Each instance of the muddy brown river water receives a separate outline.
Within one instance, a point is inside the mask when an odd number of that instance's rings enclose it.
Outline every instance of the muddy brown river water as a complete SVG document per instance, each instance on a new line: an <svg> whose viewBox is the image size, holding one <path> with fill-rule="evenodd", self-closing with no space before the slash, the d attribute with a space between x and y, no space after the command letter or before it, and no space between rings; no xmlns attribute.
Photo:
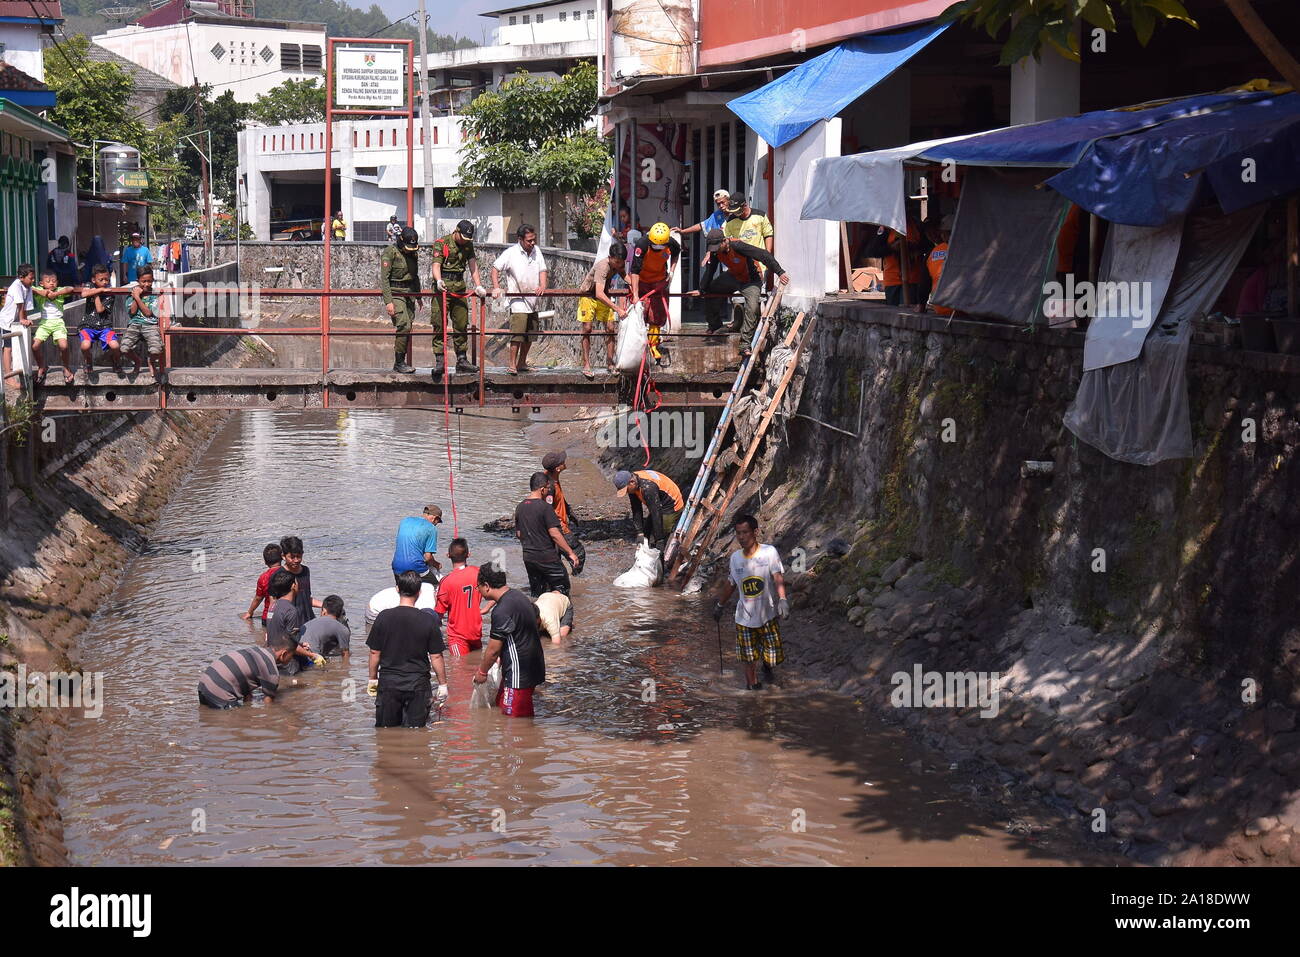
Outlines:
<svg viewBox="0 0 1300 957"><path fill-rule="evenodd" d="M440 552L452 538L441 422L422 412L319 412L234 414L196 464L117 590L80 641L85 669L103 672L107 686L102 718L73 718L62 754L62 808L71 860L78 864L403 864L439 862L621 864L986 864L1077 863L1067 844L1012 836L991 810L961 796L948 772L919 773L910 764L935 761L894 730L875 725L848 699L788 685L760 693L739 692L728 639L727 674L719 678L716 633L699 600L665 590L622 592L608 583L630 563L629 543L592 543L587 571L575 580L576 632L563 647L547 649L548 676L534 721L468 708L474 659L450 659L450 703L426 730L374 729L372 701L365 694L364 608L370 595L389 584L395 524L430 500L446 507ZM315 596L341 594L353 626L353 662L302 676L276 702L219 713L199 708L194 694L198 674L214 657L261 639L238 615L251 599L263 545L288 533L303 538ZM540 457L522 416L495 421L467 418L455 439L458 521L477 561L505 547L513 586L522 580L518 548L512 538L481 531L482 523L512 511ZM565 489L577 503L609 489L596 465L571 454ZM789 641L818 640L794 622Z"/></svg>

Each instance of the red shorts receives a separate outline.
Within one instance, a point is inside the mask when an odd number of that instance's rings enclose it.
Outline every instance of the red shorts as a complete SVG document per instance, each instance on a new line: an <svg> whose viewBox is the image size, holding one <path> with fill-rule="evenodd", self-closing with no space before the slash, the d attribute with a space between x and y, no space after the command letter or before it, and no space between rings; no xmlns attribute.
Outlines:
<svg viewBox="0 0 1300 957"><path fill-rule="evenodd" d="M651 293L645 300L645 321L648 326L659 327L667 325L669 320L668 301L667 292L669 288L669 280L662 280L657 282L639 283L639 292L643 297Z"/></svg>
<svg viewBox="0 0 1300 957"><path fill-rule="evenodd" d="M457 636L447 635L445 643L447 652L454 656L463 656L467 654L472 650L476 650L480 649L482 644L481 640L469 640L461 638Z"/></svg>
<svg viewBox="0 0 1300 957"><path fill-rule="evenodd" d="M498 691L496 703L503 714L518 717L534 717L533 696L533 688L514 689L503 686Z"/></svg>

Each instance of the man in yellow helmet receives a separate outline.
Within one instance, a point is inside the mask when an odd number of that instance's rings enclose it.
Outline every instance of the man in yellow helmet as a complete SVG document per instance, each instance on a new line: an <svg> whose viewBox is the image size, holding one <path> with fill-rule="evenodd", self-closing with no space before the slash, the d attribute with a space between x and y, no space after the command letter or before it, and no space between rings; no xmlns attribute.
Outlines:
<svg viewBox="0 0 1300 957"><path fill-rule="evenodd" d="M660 327L667 323L669 316L667 291L681 253L681 246L672 236L667 224L660 222L654 224L645 236L636 241L629 267L629 279L631 298L635 302L646 296L645 309L646 323L649 328L648 340L652 357L658 360L663 356L658 348Z"/></svg>

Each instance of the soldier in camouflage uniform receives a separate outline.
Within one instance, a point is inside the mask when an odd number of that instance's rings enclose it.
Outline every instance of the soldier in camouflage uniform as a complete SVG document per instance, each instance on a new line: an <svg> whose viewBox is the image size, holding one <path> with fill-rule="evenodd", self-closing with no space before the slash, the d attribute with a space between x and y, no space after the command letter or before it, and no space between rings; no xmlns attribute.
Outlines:
<svg viewBox="0 0 1300 957"><path fill-rule="evenodd" d="M407 361L408 352L413 359L412 337L411 332L419 299L413 294L419 292L418 267L419 236L413 227L404 227L398 242L385 248L381 254L380 285L387 313L396 328L394 371L411 374L416 371Z"/></svg>
<svg viewBox="0 0 1300 957"><path fill-rule="evenodd" d="M431 321L434 329L433 346L435 364L432 375L436 381L444 373L443 336L449 333L456 355L456 372L461 373L476 373L479 369L470 363L466 355L468 340L468 293L471 288L465 280L466 270L472 277L474 294L484 298L487 292L481 284L473 239L475 231L474 225L468 220L461 220L451 235L443 237L433 243L433 284L440 294L435 296L431 308ZM442 311L444 289L446 294L447 311L452 320L452 330L446 330L446 321Z"/></svg>

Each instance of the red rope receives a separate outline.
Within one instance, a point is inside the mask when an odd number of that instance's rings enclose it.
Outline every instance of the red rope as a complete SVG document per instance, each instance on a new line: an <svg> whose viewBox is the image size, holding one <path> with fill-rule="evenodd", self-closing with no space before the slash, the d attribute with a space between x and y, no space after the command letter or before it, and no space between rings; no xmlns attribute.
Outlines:
<svg viewBox="0 0 1300 957"><path fill-rule="evenodd" d="M443 355L444 413L444 423L445 445L449 470L448 474L449 490L453 520L453 537L459 537L458 522L458 515L455 496L453 455L450 440L450 418L449 375L447 365L447 351L449 343L447 330L449 317L448 311L447 292L444 288L442 295ZM468 298L468 294L464 294L461 298Z"/></svg>

